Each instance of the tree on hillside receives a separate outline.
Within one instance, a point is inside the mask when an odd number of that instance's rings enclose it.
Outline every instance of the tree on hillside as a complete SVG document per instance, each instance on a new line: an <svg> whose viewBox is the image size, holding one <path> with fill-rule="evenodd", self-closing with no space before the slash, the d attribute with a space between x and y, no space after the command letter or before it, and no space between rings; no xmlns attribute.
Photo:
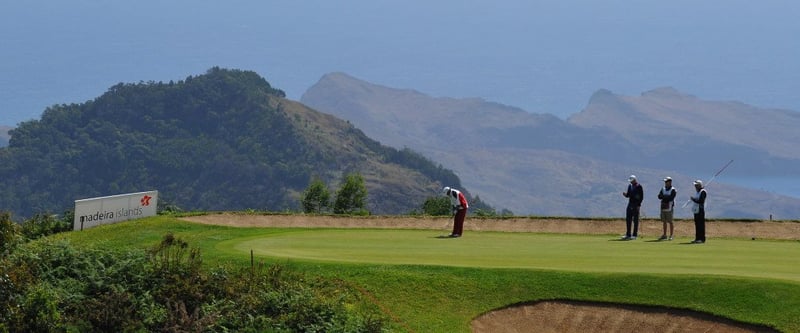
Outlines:
<svg viewBox="0 0 800 333"><path fill-rule="evenodd" d="M326 185L319 177L315 177L304 192L301 199L301 202L304 212L309 213L321 213L330 209L331 204L330 199L331 195Z"/></svg>
<svg viewBox="0 0 800 333"><path fill-rule="evenodd" d="M437 196L435 197L428 197L422 205L422 213L427 215L438 216L444 216L452 214L452 207L449 197ZM469 214L480 216L511 216L514 214L510 210L504 209L498 214L495 208L484 202L477 196L468 199L469 205Z"/></svg>
<svg viewBox="0 0 800 333"><path fill-rule="evenodd" d="M449 197L439 196L435 197L428 197L423 204L422 209L423 214L427 215L436 216L444 216L452 214L452 208Z"/></svg>
<svg viewBox="0 0 800 333"><path fill-rule="evenodd" d="M339 190L337 190L334 205L334 213L339 214L349 214L368 215L369 213L366 209L366 204L367 192L364 179L359 173L351 173L346 175Z"/></svg>

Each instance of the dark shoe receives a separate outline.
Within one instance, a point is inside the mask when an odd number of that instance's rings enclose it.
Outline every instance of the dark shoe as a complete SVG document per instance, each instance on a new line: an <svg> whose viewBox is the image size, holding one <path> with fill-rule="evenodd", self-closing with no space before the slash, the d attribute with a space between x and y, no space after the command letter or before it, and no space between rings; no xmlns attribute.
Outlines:
<svg viewBox="0 0 800 333"><path fill-rule="evenodd" d="M462 236L459 234L450 234L449 237L453 238L457 238Z"/></svg>
<svg viewBox="0 0 800 333"><path fill-rule="evenodd" d="M702 240L695 240L690 243L694 244L702 244L705 242Z"/></svg>

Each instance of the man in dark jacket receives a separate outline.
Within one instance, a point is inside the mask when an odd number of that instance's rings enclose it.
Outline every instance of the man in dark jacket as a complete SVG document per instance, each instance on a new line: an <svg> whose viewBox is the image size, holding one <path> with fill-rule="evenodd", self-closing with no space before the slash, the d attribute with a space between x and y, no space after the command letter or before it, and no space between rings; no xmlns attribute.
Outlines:
<svg viewBox="0 0 800 333"><path fill-rule="evenodd" d="M625 197L629 199L626 211L626 234L621 238L624 240L634 240L638 237L639 216L641 204L644 198L643 187L639 184L635 175L631 175L629 178L629 184L627 190L621 194ZM633 223L633 230L631 228Z"/></svg>

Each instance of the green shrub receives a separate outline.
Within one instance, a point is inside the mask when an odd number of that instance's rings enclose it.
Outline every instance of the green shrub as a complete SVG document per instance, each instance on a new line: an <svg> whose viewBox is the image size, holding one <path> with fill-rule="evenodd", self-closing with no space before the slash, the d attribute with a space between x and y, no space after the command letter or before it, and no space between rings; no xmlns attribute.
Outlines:
<svg viewBox="0 0 800 333"><path fill-rule="evenodd" d="M19 245L22 240L21 235L21 231L19 225L11 220L11 213L4 211L0 211L0 259L7 256Z"/></svg>
<svg viewBox="0 0 800 333"><path fill-rule="evenodd" d="M47 283L39 283L32 286L24 295L19 305L19 312L16 318L15 329L12 331L25 332L55 332L60 331L63 327L59 310L59 294Z"/></svg>
<svg viewBox="0 0 800 333"><path fill-rule="evenodd" d="M4 323L9 322L13 316L12 310L15 308L11 305L16 304L18 293L13 282L8 274L5 273L6 269L1 265L3 273L0 274L0 332L8 331L2 327L6 327Z"/></svg>
<svg viewBox="0 0 800 333"><path fill-rule="evenodd" d="M32 218L24 221L22 225L22 234L28 239L35 239L61 232L72 230L73 226L72 227L71 213L66 213L64 218L59 218L55 215L40 213L35 214Z"/></svg>
<svg viewBox="0 0 800 333"><path fill-rule="evenodd" d="M85 323L86 327L81 330L88 330L106 332L119 332L123 331L127 332L141 330L145 329L142 318L138 314L138 303L135 295L129 292L115 288L111 288L111 290L97 294L81 303L74 319L78 319Z"/></svg>
<svg viewBox="0 0 800 333"><path fill-rule="evenodd" d="M166 234L160 243L147 250L116 250L74 246L65 240L45 238L19 246L13 254L0 261L4 274L0 278L0 331L24 331L39 332L62 331L102 331L106 332L145 331L312 332L381 332L383 323L378 316L354 311L350 305L359 304L358 294L340 283L319 279L308 280L302 275L288 271L283 266L260 264L256 267L232 269L228 267L203 268L199 250L171 234Z"/></svg>

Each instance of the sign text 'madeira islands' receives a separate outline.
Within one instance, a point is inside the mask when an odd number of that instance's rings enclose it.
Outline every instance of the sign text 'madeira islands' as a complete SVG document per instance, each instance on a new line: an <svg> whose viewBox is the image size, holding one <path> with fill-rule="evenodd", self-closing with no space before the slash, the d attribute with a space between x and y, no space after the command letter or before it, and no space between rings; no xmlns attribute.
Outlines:
<svg viewBox="0 0 800 333"><path fill-rule="evenodd" d="M120 209L116 212L112 211L104 211L102 212L98 211L93 214L87 215L83 215L79 218L81 223L87 222L108 220L113 219L116 217L128 217L132 218L140 216L143 214L143 210L140 206L136 208L126 209Z"/></svg>
<svg viewBox="0 0 800 333"><path fill-rule="evenodd" d="M75 202L75 207L74 230L81 230L103 224L107 224L156 215L158 192L154 191L141 192L77 200Z"/></svg>

